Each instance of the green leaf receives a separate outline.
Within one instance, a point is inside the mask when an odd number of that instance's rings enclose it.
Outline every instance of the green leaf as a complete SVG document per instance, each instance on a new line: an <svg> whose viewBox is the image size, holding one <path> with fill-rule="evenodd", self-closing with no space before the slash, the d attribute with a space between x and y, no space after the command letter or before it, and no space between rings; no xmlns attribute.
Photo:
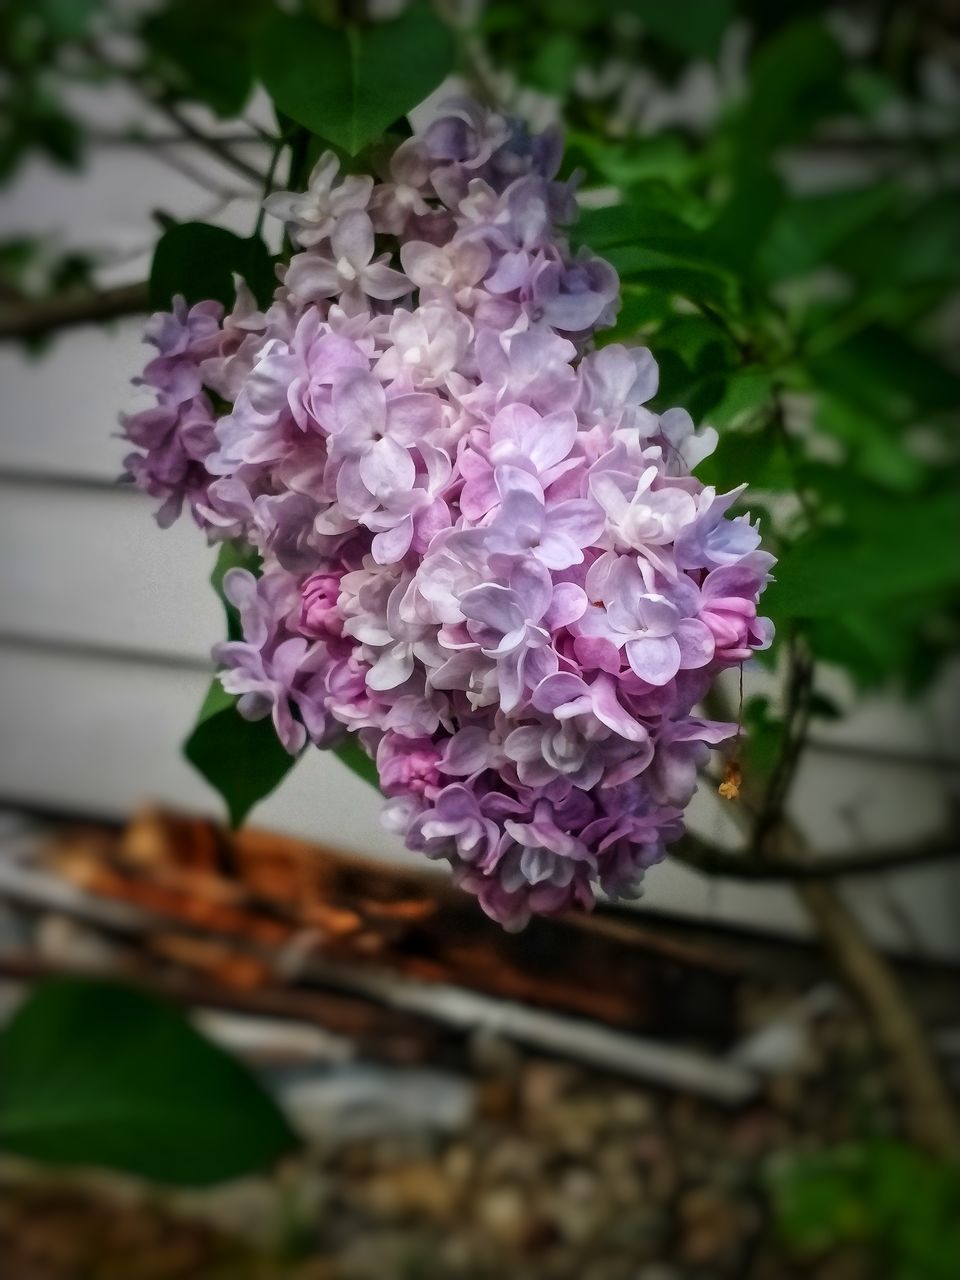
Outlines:
<svg viewBox="0 0 960 1280"><path fill-rule="evenodd" d="M794 488L794 478L791 462L778 435L771 430L760 432L723 434L714 454L703 460L697 470L698 477L706 484L716 487L719 492L727 491L745 482L752 490L780 492ZM744 498L745 505L750 506L751 491Z"/></svg>
<svg viewBox="0 0 960 1280"><path fill-rule="evenodd" d="M871 325L826 353L808 356L806 365L813 387L826 387L884 419L911 417L955 408L960 399L960 379L956 372L929 356L900 334L880 325Z"/></svg>
<svg viewBox="0 0 960 1280"><path fill-rule="evenodd" d="M690 246L679 247L651 239L644 245L621 245L610 248L604 254L621 276L633 283L648 284L672 295L684 297L695 303L706 303L725 313L737 311L738 290L735 279L707 262L698 260Z"/></svg>
<svg viewBox="0 0 960 1280"><path fill-rule="evenodd" d="M601 346L616 342L628 341L636 337L639 331L664 320L671 312L672 304L671 295L661 289L644 285L624 283L621 289L621 306L615 324L609 329L601 330L597 337L597 344Z"/></svg>
<svg viewBox="0 0 960 1280"><path fill-rule="evenodd" d="M658 359L664 351L673 351L696 373L716 372L731 368L739 362L740 355L728 331L706 315L692 314L674 315L662 325L656 336L656 346Z"/></svg>
<svg viewBox="0 0 960 1280"><path fill-rule="evenodd" d="M250 34L251 5L243 0L231 0L229 21L225 21L223 0L176 0L149 16L143 27L142 35L154 64L177 94L208 104L220 117L234 117L240 114L251 91L253 80Z"/></svg>
<svg viewBox="0 0 960 1280"><path fill-rule="evenodd" d="M568 33L555 32L544 40L538 49L530 69L532 81L536 87L559 98L565 98L580 59L580 48L575 38Z"/></svg>
<svg viewBox="0 0 960 1280"><path fill-rule="evenodd" d="M338 746L334 748L334 753L349 769L366 782L379 789L379 777L375 761L366 754L355 734L351 734Z"/></svg>
<svg viewBox="0 0 960 1280"><path fill-rule="evenodd" d="M765 594L765 605L775 618L784 619L849 613L955 585L960 574L956 549L960 544L960 501L952 492L898 503L893 507L887 502L853 513L856 521L844 527L815 530L799 539L783 554L775 571L776 579Z"/></svg>
<svg viewBox="0 0 960 1280"><path fill-rule="evenodd" d="M600 179L625 189L651 181L677 185L687 182L697 163L686 140L675 134L661 133L655 137L632 140L628 142L612 142L592 132L572 130L568 137L565 171L581 166ZM677 193L678 204L689 195Z"/></svg>
<svg viewBox="0 0 960 1280"><path fill-rule="evenodd" d="M733 17L733 6L730 0L662 0L622 0L621 8L640 17L648 30L667 45L692 58L700 56L713 57L718 53L722 38Z"/></svg>
<svg viewBox="0 0 960 1280"><path fill-rule="evenodd" d="M98 10L103 7L103 0L35 0L35 15L44 25L48 34L62 40L78 39L86 34L91 20Z"/></svg>
<svg viewBox="0 0 960 1280"><path fill-rule="evenodd" d="M237 699L224 691L218 679L214 679L205 697L195 726L183 747L185 757L223 798L232 827L240 826L254 806L272 792L296 763L297 757L290 756L278 739L270 716L253 722L243 718L236 709Z"/></svg>
<svg viewBox="0 0 960 1280"><path fill-rule="evenodd" d="M711 425L722 428L730 427L754 419L765 410L769 411L773 389L773 379L764 369L747 367L729 375L726 379L722 397L705 412Z"/></svg>
<svg viewBox="0 0 960 1280"><path fill-rule="evenodd" d="M244 239L223 228L199 222L189 222L171 226L159 240L154 253L149 282L151 305L158 309L168 309L175 294L183 295L191 305L206 299L216 299L229 309L233 305L235 294L233 274L240 274L263 306L269 302L276 284L272 261L264 243L259 237Z"/></svg>
<svg viewBox="0 0 960 1280"><path fill-rule="evenodd" d="M224 597L223 580L227 572L235 568L244 569L259 577L262 563L260 555L247 544L240 542L226 542L221 544L210 580L223 605L226 617L228 639L233 640L243 639L238 610Z"/></svg>
<svg viewBox="0 0 960 1280"><path fill-rule="evenodd" d="M152 996L108 982L58 979L39 986L0 1036L0 1149L54 1165L99 1165L178 1185L206 1185L264 1168L297 1146L297 1139L279 1109L244 1067L198 1034L179 1012Z"/></svg>
<svg viewBox="0 0 960 1280"><path fill-rule="evenodd" d="M703 238L703 251L710 253L717 262L742 275L755 272L757 264L757 246L762 243L785 201L783 186L779 178L762 166L762 158L752 154L741 161L734 190Z"/></svg>
<svg viewBox="0 0 960 1280"><path fill-rule="evenodd" d="M816 426L847 445L848 459L860 474L895 491L916 491L922 483L926 468L907 448L902 430L886 421L882 415L866 411L840 397L825 393L818 401L815 419Z"/></svg>
<svg viewBox="0 0 960 1280"><path fill-rule="evenodd" d="M581 211L574 229L576 243L600 251L615 245L630 244L648 237L675 237L678 245L695 246L700 233L676 215L677 196L661 183L638 184L624 195L624 201L619 204Z"/></svg>
<svg viewBox="0 0 960 1280"><path fill-rule="evenodd" d="M744 703L742 716L744 729L744 741L747 764L752 773L763 777L771 773L780 753L784 727L783 719L774 714L768 698L763 695L754 695Z"/></svg>
<svg viewBox="0 0 960 1280"><path fill-rule="evenodd" d="M805 136L816 121L829 112L843 109L847 99L840 88L843 63L840 47L819 20L802 19L784 28L760 48L751 68L751 85L736 135L742 166L748 169L756 164L759 155Z"/></svg>
<svg viewBox="0 0 960 1280"><path fill-rule="evenodd" d="M888 183L804 197L794 197L780 210L760 251L759 262L768 280L783 280L808 272L829 258L833 249L890 208L897 198L897 189Z"/></svg>
<svg viewBox="0 0 960 1280"><path fill-rule="evenodd" d="M450 33L425 4L416 4L395 20L364 27L330 28L304 17L275 16L263 29L259 43L259 75L279 110L352 156L378 139L391 124L417 106L440 84L452 66L453 48Z"/></svg>
<svg viewBox="0 0 960 1280"><path fill-rule="evenodd" d="M808 1155L793 1155L774 1168L773 1205L779 1231L789 1245L799 1251L819 1251L847 1244L869 1249L873 1259L868 1273L896 1280L953 1280L960 1271L960 1170L956 1162L934 1160L895 1140L875 1138Z"/></svg>

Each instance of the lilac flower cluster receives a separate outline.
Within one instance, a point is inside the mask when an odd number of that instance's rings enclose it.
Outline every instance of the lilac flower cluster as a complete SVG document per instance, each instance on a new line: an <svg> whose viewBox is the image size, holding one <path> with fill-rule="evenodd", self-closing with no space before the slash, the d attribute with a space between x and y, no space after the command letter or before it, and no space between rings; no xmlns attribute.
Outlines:
<svg viewBox="0 0 960 1280"><path fill-rule="evenodd" d="M716 441L678 408L659 415L645 407L658 386L651 353L616 345L592 349L593 332L612 321L618 304L617 274L600 258L571 252L559 229L576 215L572 186L556 180L561 143L459 100L395 151L383 180L340 175L333 155L321 156L305 193L275 193L266 204L297 245L270 306L261 312L241 281L230 316L209 302L153 318L147 335L159 351L142 376L158 404L125 420L132 479L161 501L164 524L186 505L212 539L242 539L262 555L262 575L230 571L224 589L243 620L243 640L216 646L222 681L247 718L270 716L287 751L328 746L352 730L378 765L387 823L413 849L450 862L458 882L507 928L520 928L532 913L591 906L598 888L613 896L636 895L644 871L682 831L682 814L708 750L735 730L691 714L717 674L770 644L771 625L757 615L757 600L772 564L749 517L726 514L740 491L719 495L690 474Z"/></svg>

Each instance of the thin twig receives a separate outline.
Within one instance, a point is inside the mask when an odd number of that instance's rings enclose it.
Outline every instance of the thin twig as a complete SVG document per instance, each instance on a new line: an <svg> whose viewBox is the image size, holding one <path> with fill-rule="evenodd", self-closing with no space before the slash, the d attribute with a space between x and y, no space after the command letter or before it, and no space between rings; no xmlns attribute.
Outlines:
<svg viewBox="0 0 960 1280"><path fill-rule="evenodd" d="M125 132L95 131L91 133L90 140L95 146L124 148L128 147L144 150L155 148L162 149L195 145L195 139L184 133L155 134L133 130ZM216 142L222 146L235 146L255 144L262 146L273 141L272 137L253 132L246 133L214 135Z"/></svg>
<svg viewBox="0 0 960 1280"><path fill-rule="evenodd" d="M183 113L170 93L163 89L155 91L147 86L141 73L134 68L126 67L114 61L94 42L90 41L84 45L87 54L100 68L114 74L128 83L147 104L167 117L177 128L179 133L201 147L220 161L259 186L263 184L265 174L239 156L220 140L199 128Z"/></svg>
<svg viewBox="0 0 960 1280"><path fill-rule="evenodd" d="M263 185L265 176L263 172L236 154L214 137L205 133L191 122L179 109L171 99L164 95L153 95L141 85L137 84L139 90L149 103L164 114L185 134L194 142L224 163L259 186Z"/></svg>
<svg viewBox="0 0 960 1280"><path fill-rule="evenodd" d="M819 852L807 859L796 856L779 855L773 860L766 856L726 851L690 835L670 846L669 856L704 875L754 882L802 882L837 879L842 877L880 874L909 869L934 862L956 860L960 855L960 840L947 831L921 841L855 853L840 851Z"/></svg>
<svg viewBox="0 0 960 1280"><path fill-rule="evenodd" d="M892 766L912 768L946 773L960 776L960 759L929 752L914 752L883 746L833 741L817 736L809 736L806 743L808 749L825 754L839 755L866 761L873 761Z"/></svg>
<svg viewBox="0 0 960 1280"><path fill-rule="evenodd" d="M790 638L787 702L780 752L766 784L763 800L755 827L752 853L761 853L768 837L781 823L789 794L804 747L810 715L810 705L813 689L814 665L801 640L795 635Z"/></svg>
<svg viewBox="0 0 960 1280"><path fill-rule="evenodd" d="M273 190L277 167L286 142L285 138L278 138L275 143L272 152L259 206L253 234L255 238L260 236L264 219L266 200Z"/></svg>

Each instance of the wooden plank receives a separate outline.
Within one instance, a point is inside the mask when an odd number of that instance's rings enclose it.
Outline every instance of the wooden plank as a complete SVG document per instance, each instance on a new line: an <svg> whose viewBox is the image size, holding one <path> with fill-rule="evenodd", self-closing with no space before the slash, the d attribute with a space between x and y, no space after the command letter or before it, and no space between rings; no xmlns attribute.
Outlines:
<svg viewBox="0 0 960 1280"><path fill-rule="evenodd" d="M44 875L58 888L65 882L80 899L151 913L154 929L218 936L226 948L262 956L269 971L295 978L309 973L315 955L357 967L457 985L502 998L579 1015L614 1026L654 1032L668 1038L690 1034L727 1044L734 1033L734 988L741 966L695 944L663 939L638 919L570 916L534 920L522 935L507 934L483 915L467 897L417 864L370 863L326 846L251 829L232 833L210 822L152 810L137 817L120 836L95 830L64 831L9 871L35 877L37 891L47 891ZM0 891L7 883L0 863Z"/></svg>

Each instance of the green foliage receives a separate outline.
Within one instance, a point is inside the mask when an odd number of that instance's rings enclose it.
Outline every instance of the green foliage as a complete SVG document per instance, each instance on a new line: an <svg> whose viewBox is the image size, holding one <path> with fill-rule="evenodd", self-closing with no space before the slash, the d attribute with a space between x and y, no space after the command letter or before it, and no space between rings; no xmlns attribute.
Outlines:
<svg viewBox="0 0 960 1280"><path fill-rule="evenodd" d="M237 698L225 692L218 679L214 679L201 706L196 724L183 747L185 757L222 797L232 826L239 827L253 808L277 787L296 762L296 758L288 754L278 740L270 717L252 722L243 718L236 709Z"/></svg>
<svg viewBox="0 0 960 1280"><path fill-rule="evenodd" d="M229 310L234 300L234 273L242 276L260 302L267 303L276 284L272 261L262 240L257 236L245 239L220 227L198 222L175 224L163 233L155 249L150 276L151 305L159 309L168 309L173 295L182 294L190 304L211 298L221 301Z"/></svg>
<svg viewBox="0 0 960 1280"><path fill-rule="evenodd" d="M840 113L849 105L842 89L842 55L838 44L818 19L811 18L789 24L758 50L751 69L750 89L734 134L738 164L752 170L776 147L805 137L818 120L829 113Z"/></svg>
<svg viewBox="0 0 960 1280"><path fill-rule="evenodd" d="M889 1280L954 1280L960 1272L960 1168L937 1163L908 1147L891 1141L874 1141L794 1160L782 1167L772 1186L779 1229L789 1245L801 1256L849 1244L871 1247L879 1272Z"/></svg>
<svg viewBox="0 0 960 1280"><path fill-rule="evenodd" d="M623 9L638 16L648 31L682 54L692 57L703 56L715 56L733 15L732 0L685 0L681 5L674 0L625 0Z"/></svg>
<svg viewBox="0 0 960 1280"><path fill-rule="evenodd" d="M99 1165L178 1185L203 1186L261 1169L295 1148L297 1140L279 1109L244 1067L197 1033L178 1011L149 995L108 982L61 979L40 985L0 1035L0 1149L53 1165Z"/></svg>
<svg viewBox="0 0 960 1280"><path fill-rule="evenodd" d="M48 73L64 46L85 36L91 20L102 6L102 0L6 0L0 7L0 180L9 178L24 159L35 151L60 164L72 167L78 163L83 150L83 131L78 121L73 118Z"/></svg>
<svg viewBox="0 0 960 1280"><path fill-rule="evenodd" d="M956 174L945 163L960 152L958 129L943 116L942 141L900 148L900 165L889 164L874 122L879 104L915 102L918 80L909 73L911 46L890 52L904 38L880 23L875 54L847 55L809 6L749 6L755 28L746 93L718 117L703 140L677 130L624 136L613 106L578 96L572 82L563 89L572 145L571 163L586 171L585 187L618 188L618 202L584 212L573 234L615 262L623 282L623 306L615 328L600 341L640 342L652 348L662 372L654 409L680 404L721 433L718 449L698 470L703 479L722 491L749 482L741 510L764 511L764 538L781 559L764 602L784 633L796 633L821 661L842 667L861 687L897 680L911 688L934 675L958 632L957 478L960 383L945 315L956 306L960 281L960 220L956 219ZM601 70L612 43L609 8L575 22L581 60ZM530 54L517 28L505 28L490 39L522 68ZM854 184L821 141L842 127L848 136ZM820 185L808 192L791 177L795 150L807 148ZM632 56L667 82L675 69L643 45Z"/></svg>
<svg viewBox="0 0 960 1280"><path fill-rule="evenodd" d="M306 17L275 16L265 27L258 42L259 74L279 111L352 156L376 141L393 123L417 105L441 82L453 63L451 35L425 4L416 4L393 21L363 27L329 28Z"/></svg>
<svg viewBox="0 0 960 1280"><path fill-rule="evenodd" d="M210 581L223 606L225 614L228 640L242 640L242 631L238 611L225 597L223 591L223 581L226 574L233 568L244 569L256 575L260 573L261 563L260 556L248 545L241 542L225 542L220 545L216 561L210 577Z"/></svg>
<svg viewBox="0 0 960 1280"><path fill-rule="evenodd" d="M237 697L224 691L218 679L214 679L205 696L195 725L183 747L184 756L222 797L232 826L239 827L254 807L277 787L297 761L279 743L270 717L254 721L245 720L237 710ZM223 578L231 568L243 568L258 574L260 567L259 557L248 547L228 542L221 546L210 581L224 605L228 640L243 639L238 610L223 596Z"/></svg>
<svg viewBox="0 0 960 1280"><path fill-rule="evenodd" d="M344 739L342 743L334 749L336 755L348 768L364 781L379 789L379 779L375 761L370 758L360 745L355 736L351 735Z"/></svg>
<svg viewBox="0 0 960 1280"><path fill-rule="evenodd" d="M960 502L953 491L914 502L898 501L894 519L888 502L861 502L850 513L852 518L843 526L811 530L796 540L782 555L775 582L764 602L782 620L857 612L857 608L885 605L951 585L957 577L957 548L960 544Z"/></svg>
<svg viewBox="0 0 960 1280"><path fill-rule="evenodd" d="M141 33L149 54L148 67L159 74L172 90L186 98L206 103L221 117L233 117L241 112L252 89L253 73L251 41L253 20L259 6L249 0L231 0L229 20L225 21L223 0L174 0L147 18Z"/></svg>

